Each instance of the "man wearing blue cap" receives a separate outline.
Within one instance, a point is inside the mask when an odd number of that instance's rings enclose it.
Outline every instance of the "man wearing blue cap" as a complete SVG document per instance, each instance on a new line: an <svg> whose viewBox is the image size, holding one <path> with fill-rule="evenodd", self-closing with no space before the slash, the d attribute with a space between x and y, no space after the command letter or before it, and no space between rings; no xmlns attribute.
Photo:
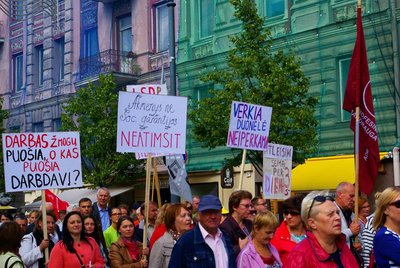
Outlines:
<svg viewBox="0 0 400 268"><path fill-rule="evenodd" d="M220 231L219 226L221 218L221 212L222 206L218 197L211 195L205 195L200 198L198 209L198 223L194 228L183 235L177 242L173 248L168 268L200 267L235 268L235 256L229 237Z"/></svg>

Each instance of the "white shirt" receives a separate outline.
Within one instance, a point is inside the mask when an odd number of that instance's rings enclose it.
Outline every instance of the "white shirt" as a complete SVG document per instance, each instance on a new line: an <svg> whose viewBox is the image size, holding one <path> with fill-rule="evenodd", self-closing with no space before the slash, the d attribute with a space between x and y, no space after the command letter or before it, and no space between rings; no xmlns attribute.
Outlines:
<svg viewBox="0 0 400 268"><path fill-rule="evenodd" d="M202 227L200 221L198 224L203 238L209 247L210 247L214 254L215 264L216 264L215 268L228 268L229 265L227 252L224 243L222 239L223 234L222 233L219 229L217 229L217 233L215 237L210 234Z"/></svg>

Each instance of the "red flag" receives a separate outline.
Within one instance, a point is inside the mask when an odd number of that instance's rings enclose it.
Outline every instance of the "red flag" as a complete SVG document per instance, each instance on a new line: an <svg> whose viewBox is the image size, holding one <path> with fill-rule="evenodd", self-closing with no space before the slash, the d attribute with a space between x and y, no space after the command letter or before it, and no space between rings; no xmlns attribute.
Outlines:
<svg viewBox="0 0 400 268"><path fill-rule="evenodd" d="M373 103L368 66L368 62L364 36L361 17L361 8L359 7L357 11L357 37L350 65L343 105L343 109L351 113L351 122L350 127L355 132L355 125L356 107L360 107L359 136L359 183L360 191L366 194L370 194L374 185L375 180L377 176L380 162L378 139L376 127Z"/></svg>
<svg viewBox="0 0 400 268"><path fill-rule="evenodd" d="M58 211L63 210L67 210L69 203L60 199L53 193L50 190L46 189L45 192L45 196L46 202L50 202L53 204L54 208L54 212L57 219L58 219Z"/></svg>

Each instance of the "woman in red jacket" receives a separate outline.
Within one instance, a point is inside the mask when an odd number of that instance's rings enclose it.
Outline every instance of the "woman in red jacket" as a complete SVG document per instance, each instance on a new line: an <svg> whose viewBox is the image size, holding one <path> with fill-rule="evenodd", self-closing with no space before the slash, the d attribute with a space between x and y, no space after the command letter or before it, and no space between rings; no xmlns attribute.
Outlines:
<svg viewBox="0 0 400 268"><path fill-rule="evenodd" d="M73 211L67 214L63 222L63 238L54 247L51 253L48 268L73 268L77 267L96 268L104 268L105 262L101 254L100 249L95 240L90 237L86 237L83 226L83 218L80 213L81 212Z"/></svg>
<svg viewBox="0 0 400 268"><path fill-rule="evenodd" d="M306 229L305 225L302 220L300 213L301 209L301 204L304 197L303 195L297 195L285 200L282 204L282 208L283 214L285 219L277 229L271 242L279 252L283 264L285 264L287 256L292 249L306 237Z"/></svg>
<svg viewBox="0 0 400 268"><path fill-rule="evenodd" d="M341 221L338 209L334 203L332 198L327 191L313 191L306 196L302 203L301 216L307 227L311 231L307 231L306 238L295 247L289 254L283 267L292 268L306 268L311 267L326 268L335 267L351 268L358 267L358 264L346 243L345 237L341 232Z"/></svg>

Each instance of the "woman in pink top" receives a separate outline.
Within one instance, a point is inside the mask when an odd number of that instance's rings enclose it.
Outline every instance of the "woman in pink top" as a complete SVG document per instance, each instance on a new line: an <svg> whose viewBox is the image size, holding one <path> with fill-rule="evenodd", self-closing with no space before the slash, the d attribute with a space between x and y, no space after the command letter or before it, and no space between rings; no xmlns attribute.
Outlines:
<svg viewBox="0 0 400 268"><path fill-rule="evenodd" d="M75 268L79 267L92 268L104 268L105 262L101 254L99 247L93 238L86 236L83 227L83 218L79 212L74 211L67 214L63 222L63 239L55 245L50 255L49 268Z"/></svg>

